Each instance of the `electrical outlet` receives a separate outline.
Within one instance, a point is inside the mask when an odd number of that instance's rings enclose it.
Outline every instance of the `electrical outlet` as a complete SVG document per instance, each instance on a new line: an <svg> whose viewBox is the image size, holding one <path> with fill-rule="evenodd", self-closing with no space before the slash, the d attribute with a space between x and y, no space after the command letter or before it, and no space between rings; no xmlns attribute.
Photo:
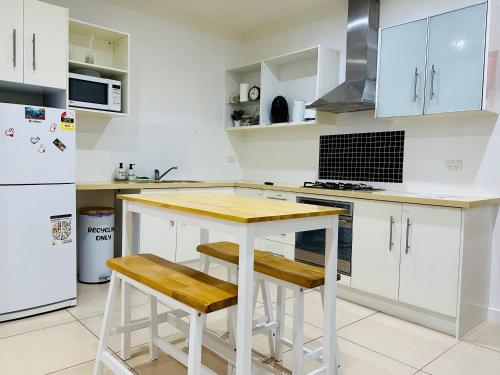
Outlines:
<svg viewBox="0 0 500 375"><path fill-rule="evenodd" d="M462 171L462 160L457 159L455 160L447 160L446 162L446 166L447 170L453 172L457 172Z"/></svg>
<svg viewBox="0 0 500 375"><path fill-rule="evenodd" d="M228 155L226 159L227 163L233 164L236 163L236 159L234 155Z"/></svg>

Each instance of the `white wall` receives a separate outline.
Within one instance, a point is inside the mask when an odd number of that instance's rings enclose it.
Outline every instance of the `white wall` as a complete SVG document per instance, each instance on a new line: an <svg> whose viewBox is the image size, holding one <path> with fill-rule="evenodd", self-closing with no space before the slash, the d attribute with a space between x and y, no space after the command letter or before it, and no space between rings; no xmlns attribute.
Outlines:
<svg viewBox="0 0 500 375"><path fill-rule="evenodd" d="M259 132L246 132L237 154L242 167L242 178L250 180L267 180L300 184L306 180L315 180L317 176L319 134L326 134L391 130L406 130L404 176L404 184L379 184L389 189L436 193L500 196L500 171L497 164L500 159L500 122L496 116L476 114L460 114L430 117L417 117L393 120L375 120L371 112L338 115L336 124L325 130L310 129L270 130ZM250 61L273 56L321 43L341 51L341 66L345 68L345 45L347 12L263 39L246 44L246 59ZM430 0L415 1L411 0L381 0L381 27L403 22L479 2L479 0L445 0L438 2ZM497 220L492 270L490 307L500 313L500 220ZM463 159L463 172L448 172L445 167L446 160ZM342 81L346 71L342 68L340 74Z"/></svg>
<svg viewBox="0 0 500 375"><path fill-rule="evenodd" d="M108 120L81 114L77 119L77 180L82 181L111 180L113 171L119 162L137 163L137 175L152 175L155 168L163 170L175 165L179 166L179 170L172 173L171 178L222 179L239 177L239 165L226 163L226 156L234 154L222 128L223 109L224 75L225 68L240 63L242 45L192 28L96 0L49 0L49 2L68 7L71 17L131 33L131 76L130 117Z"/></svg>

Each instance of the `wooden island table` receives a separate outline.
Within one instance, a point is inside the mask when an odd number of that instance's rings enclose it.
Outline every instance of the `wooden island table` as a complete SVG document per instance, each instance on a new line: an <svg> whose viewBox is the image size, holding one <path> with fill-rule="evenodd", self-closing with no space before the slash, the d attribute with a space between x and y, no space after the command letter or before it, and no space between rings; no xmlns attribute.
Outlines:
<svg viewBox="0 0 500 375"><path fill-rule="evenodd" d="M140 215L149 215L200 228L200 243L207 243L209 231L231 235L235 238L240 250L239 262L236 343L236 356L230 361L236 364L237 375L251 374L252 362L251 352L252 344L253 297L254 279L253 271L255 239L260 237L311 230L326 229L324 312L325 319L324 326L323 367L315 373L337 374L336 299L337 253L338 231L338 216L344 210L335 208L227 195L219 193L186 193L160 194L129 194L117 195L123 202L122 257L139 252ZM122 290L122 326L130 323L130 288L125 286ZM131 332L125 329L122 335L122 356L127 360L130 356L130 338Z"/></svg>

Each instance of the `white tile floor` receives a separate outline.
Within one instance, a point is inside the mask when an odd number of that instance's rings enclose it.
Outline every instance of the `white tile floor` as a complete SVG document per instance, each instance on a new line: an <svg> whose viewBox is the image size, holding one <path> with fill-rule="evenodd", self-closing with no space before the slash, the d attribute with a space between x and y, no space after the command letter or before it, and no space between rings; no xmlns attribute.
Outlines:
<svg viewBox="0 0 500 375"><path fill-rule="evenodd" d="M451 337L339 299L337 321L344 375L404 375L408 374L455 375L500 375L500 325L487 322L460 342ZM69 375L91 375L108 284L92 286L80 284L78 290L78 306L72 308L12 322L0 323L0 375L39 375L46 374ZM186 373L185 368L166 355L161 355L159 360L150 363L147 350L147 330L134 332L132 358L126 363L134 373L141 375L152 375L170 373ZM322 320L319 294L313 291L306 295L305 333L310 348L320 347L322 340ZM280 363L268 358L267 337L260 335L254 338L255 356L288 374L292 358L292 351L285 352L284 360ZM226 374L225 362L212 353L205 352L203 361L217 373ZM225 312L213 313L208 322L209 328L220 335L224 334ZM146 298L136 291L133 298L133 316L145 316ZM168 336L176 334L175 329L162 324L159 335ZM113 338L109 346L115 352L119 350L119 338ZM287 333L291 328L291 308L287 308ZM318 366L317 362L306 364L306 370L312 370Z"/></svg>

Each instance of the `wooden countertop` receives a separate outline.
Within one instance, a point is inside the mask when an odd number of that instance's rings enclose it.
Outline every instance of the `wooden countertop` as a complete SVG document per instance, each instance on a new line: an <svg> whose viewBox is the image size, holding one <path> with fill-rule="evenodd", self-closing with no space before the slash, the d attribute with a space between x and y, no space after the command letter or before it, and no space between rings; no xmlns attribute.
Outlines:
<svg viewBox="0 0 500 375"><path fill-rule="evenodd" d="M124 200L191 213L237 222L244 223L249 223L273 221L301 218L343 214L344 210L336 208L302 204L291 202L277 201L275 200L271 201L225 194L221 193L201 192L195 193L151 194L120 194L116 198Z"/></svg>
<svg viewBox="0 0 500 375"><path fill-rule="evenodd" d="M404 203L430 205L437 206L461 208L472 208L476 207L500 204L500 197L485 197L457 196L442 194L423 194L404 192L381 191L373 192L339 191L323 190L286 185L266 185L256 182L212 181L204 181L202 182L152 183L130 182L95 182L77 183L76 187L78 191L87 190L119 190L142 189L168 189L191 188L232 187L236 187L260 189L292 192L300 194L310 194L337 197Z"/></svg>

